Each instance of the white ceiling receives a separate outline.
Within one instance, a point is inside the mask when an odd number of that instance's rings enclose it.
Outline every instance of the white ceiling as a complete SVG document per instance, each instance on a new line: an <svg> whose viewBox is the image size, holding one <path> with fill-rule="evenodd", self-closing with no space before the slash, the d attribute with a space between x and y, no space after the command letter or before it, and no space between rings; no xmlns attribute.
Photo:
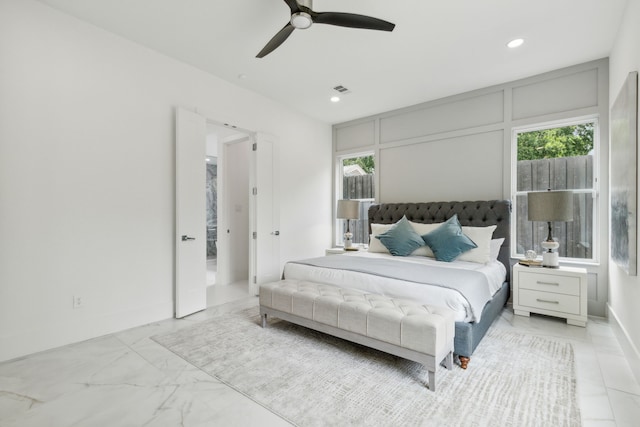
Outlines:
<svg viewBox="0 0 640 427"><path fill-rule="evenodd" d="M328 123L337 123L525 77L608 56L627 0L315 0L313 10L356 13L377 17L397 24L392 33L315 24L306 30L297 30L277 49L261 60L254 57L263 47L288 21L290 12L284 0L39 0L45 3L121 36L209 72L234 84L262 94L307 115ZM329 102L335 85L343 85L351 91L338 104ZM516 37L525 38L525 45L513 51L504 45Z"/></svg>

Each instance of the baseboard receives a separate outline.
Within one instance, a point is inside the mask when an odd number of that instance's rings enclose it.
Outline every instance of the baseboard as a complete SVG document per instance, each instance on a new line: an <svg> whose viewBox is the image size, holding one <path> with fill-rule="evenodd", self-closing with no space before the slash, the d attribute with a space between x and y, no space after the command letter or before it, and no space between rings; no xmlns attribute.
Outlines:
<svg viewBox="0 0 640 427"><path fill-rule="evenodd" d="M637 382L640 383L640 352L631 339L626 329L619 319L615 312L607 302L607 308L609 316L609 322L622 348L624 355L628 359L629 365Z"/></svg>
<svg viewBox="0 0 640 427"><path fill-rule="evenodd" d="M47 321L37 327L26 330L17 330L14 335L0 337L0 362L8 361L39 353L67 345L81 342L173 317L174 309L173 302L171 301L93 317L87 315L81 320L68 318L61 321Z"/></svg>

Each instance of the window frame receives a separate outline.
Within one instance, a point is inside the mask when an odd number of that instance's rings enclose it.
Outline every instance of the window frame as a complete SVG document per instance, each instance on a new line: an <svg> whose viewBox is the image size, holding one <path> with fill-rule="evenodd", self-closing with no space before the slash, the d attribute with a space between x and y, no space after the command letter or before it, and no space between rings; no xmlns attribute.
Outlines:
<svg viewBox="0 0 640 427"><path fill-rule="evenodd" d="M334 247L344 247L344 236L342 230L341 223L343 220L336 218L336 211L337 201L343 198L344 189L343 186L343 172L344 174L343 164L344 160L354 158L372 156L374 160L374 170L377 171L376 165L377 167L375 150L371 149L371 150L360 151L342 154L335 156L335 182L334 207L332 215L334 223ZM355 199L350 199L375 203L376 201L375 194L373 198ZM368 248L368 242L363 245ZM355 246L360 245L360 243L354 243Z"/></svg>
<svg viewBox="0 0 640 427"><path fill-rule="evenodd" d="M569 189L575 193L591 194L593 200L591 213L593 220L591 235L592 247L591 258L560 257L561 262L575 264L599 264L600 256L600 225L600 211L599 207L600 199L600 160L601 152L599 115L591 115L530 124L512 127L511 138L511 190L512 210L511 233L511 257L517 259L524 259L524 253L517 253L518 210L516 205L519 196L525 196L529 191L518 191L517 187L518 135L522 133L592 123L593 127L593 185L591 189Z"/></svg>

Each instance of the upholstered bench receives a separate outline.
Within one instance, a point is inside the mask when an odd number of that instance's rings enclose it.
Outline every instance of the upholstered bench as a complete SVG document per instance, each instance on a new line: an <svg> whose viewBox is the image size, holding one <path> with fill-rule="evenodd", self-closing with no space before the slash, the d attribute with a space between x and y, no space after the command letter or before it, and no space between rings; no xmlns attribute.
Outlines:
<svg viewBox="0 0 640 427"><path fill-rule="evenodd" d="M260 312L262 320L262 327L266 326L268 315L417 362L423 364L428 371L429 390L436 391L435 373L439 363L443 362L447 369L452 370L455 320L453 311L448 308L424 305L406 300L396 299L351 289L297 280L283 280L261 285L259 292Z"/></svg>

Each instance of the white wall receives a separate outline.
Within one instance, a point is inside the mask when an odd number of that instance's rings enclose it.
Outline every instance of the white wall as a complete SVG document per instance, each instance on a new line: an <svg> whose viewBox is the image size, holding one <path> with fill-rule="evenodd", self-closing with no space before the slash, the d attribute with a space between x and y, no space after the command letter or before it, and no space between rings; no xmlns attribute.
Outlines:
<svg viewBox="0 0 640 427"><path fill-rule="evenodd" d="M210 130L208 126L207 130L206 143L206 155L213 157L218 157L218 137L214 130Z"/></svg>
<svg viewBox="0 0 640 427"><path fill-rule="evenodd" d="M30 0L2 0L0 10L0 361L173 316L174 258L174 107L196 108L204 117L277 136L281 155L281 260L322 254L331 241L331 127L294 112L274 102ZM73 295L83 296L84 308L72 309Z"/></svg>
<svg viewBox="0 0 640 427"><path fill-rule="evenodd" d="M512 136L514 128L580 117L599 117L600 143L599 163L596 167L600 187L599 222L595 238L596 244L608 241L608 91L609 83L607 58L539 75L368 117L335 125L333 129L334 155L339 156L365 151L374 151L376 159L376 199L380 202L426 202L433 201L511 199L511 179ZM582 263L588 272L588 311L590 315L605 316L607 296L607 245L599 245L594 252L599 263Z"/></svg>
<svg viewBox="0 0 640 427"><path fill-rule="evenodd" d="M609 311L613 319L617 321L622 330L623 337L627 344L625 353L631 360L630 364L634 370L635 375L640 382L640 276L629 276L610 259L609 278ZM629 72L634 71L640 71L640 25L640 0L628 0L627 9L610 57L610 105L614 102Z"/></svg>

